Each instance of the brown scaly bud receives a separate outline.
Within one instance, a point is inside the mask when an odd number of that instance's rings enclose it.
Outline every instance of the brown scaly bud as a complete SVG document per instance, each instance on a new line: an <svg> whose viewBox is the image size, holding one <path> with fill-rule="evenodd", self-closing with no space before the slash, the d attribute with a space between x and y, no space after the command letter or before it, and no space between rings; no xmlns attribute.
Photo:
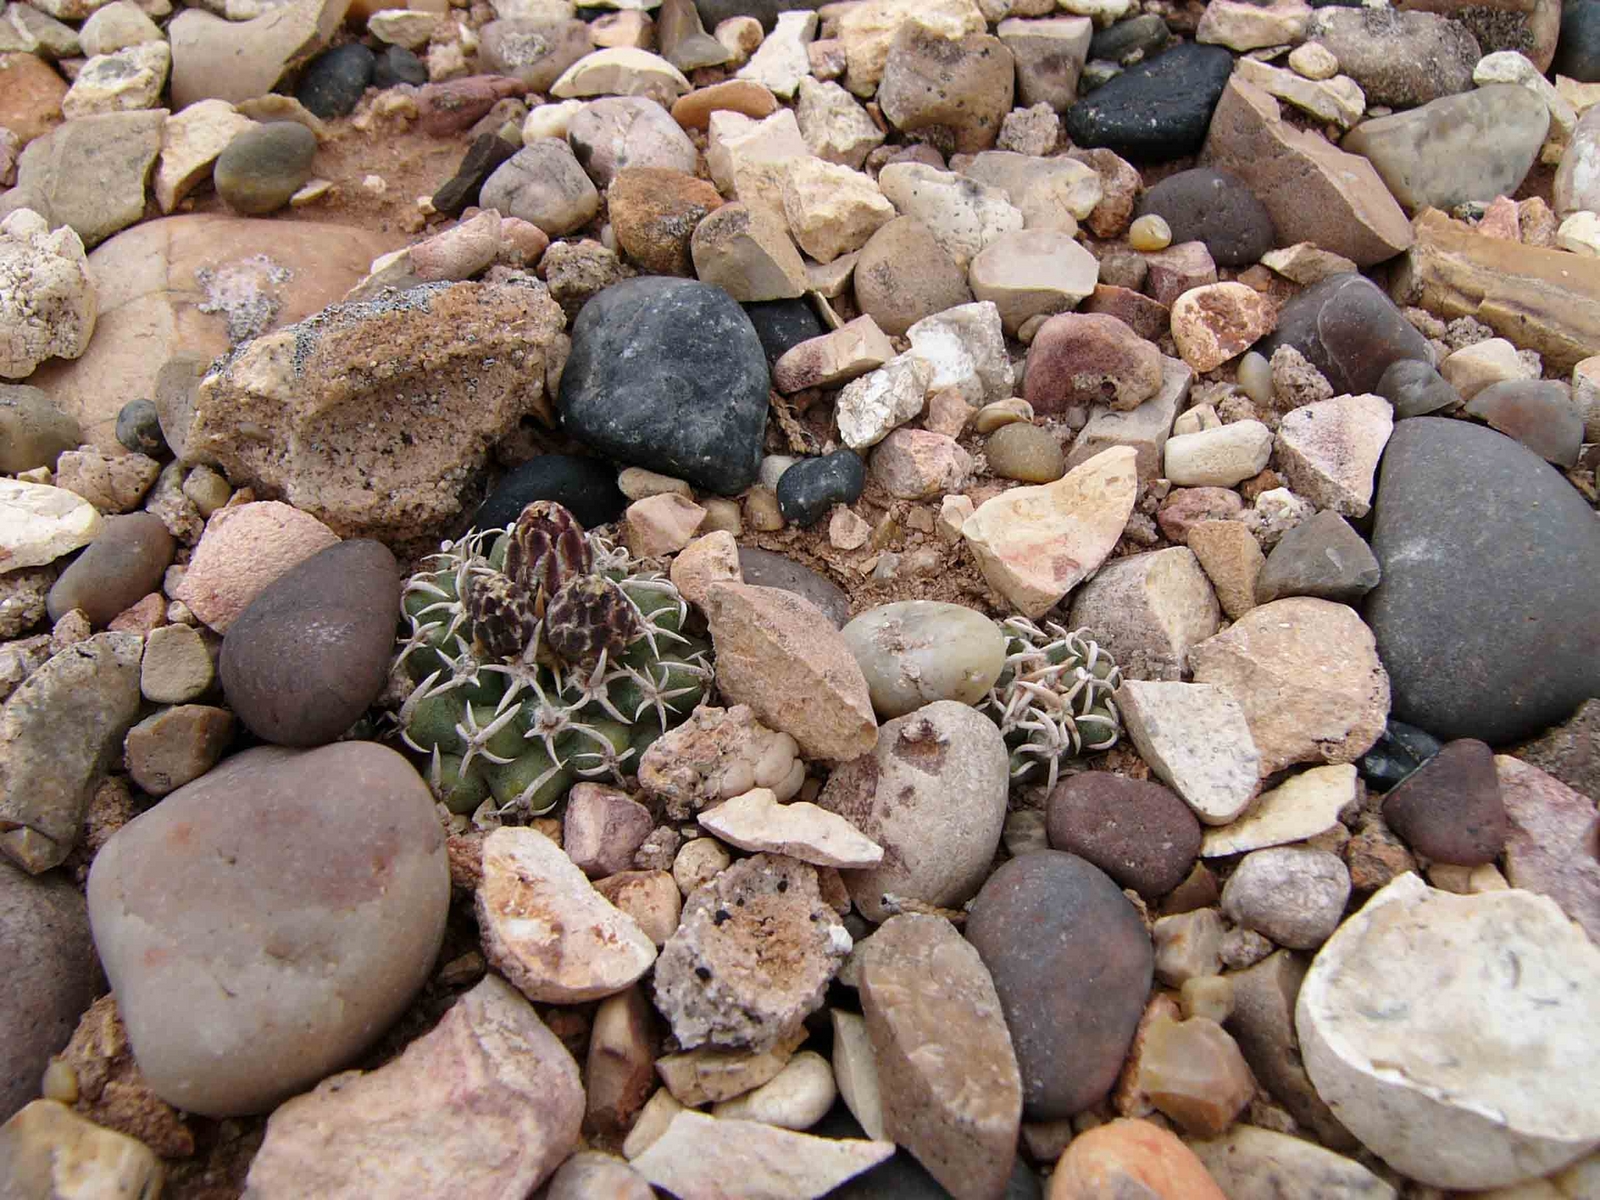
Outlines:
<svg viewBox="0 0 1600 1200"><path fill-rule="evenodd" d="M582 526L568 509L554 501L535 501L523 509L510 532L505 564L505 574L532 597L535 613L542 614L550 600L569 580L593 571L593 556Z"/></svg>
<svg viewBox="0 0 1600 1200"><path fill-rule="evenodd" d="M507 659L518 658L534 637L539 621L533 610L533 598L505 575L495 572L474 572L469 579L466 596L466 608L474 639L493 657Z"/></svg>
<svg viewBox="0 0 1600 1200"><path fill-rule="evenodd" d="M612 661L644 633L638 612L617 583L603 576L590 574L571 579L551 600L545 614L545 639L550 649L567 664L586 668L595 666L604 650Z"/></svg>

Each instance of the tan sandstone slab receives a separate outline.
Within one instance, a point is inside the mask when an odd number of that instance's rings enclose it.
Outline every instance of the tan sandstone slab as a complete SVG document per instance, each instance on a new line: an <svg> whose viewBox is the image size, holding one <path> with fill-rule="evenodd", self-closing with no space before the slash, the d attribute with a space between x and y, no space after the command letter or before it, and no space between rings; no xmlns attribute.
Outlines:
<svg viewBox="0 0 1600 1200"><path fill-rule="evenodd" d="M883 859L883 848L860 832L846 818L807 802L780 803L770 789L756 788L699 814L698 823L723 841L746 850L780 853L820 866L855 869L873 866Z"/></svg>
<svg viewBox="0 0 1600 1200"><path fill-rule="evenodd" d="M814 1200L894 1154L893 1142L821 1138L752 1121L720 1119L693 1111L678 1112L661 1137L631 1161L633 1168L652 1184L680 1197L738 1197L742 1200Z"/></svg>

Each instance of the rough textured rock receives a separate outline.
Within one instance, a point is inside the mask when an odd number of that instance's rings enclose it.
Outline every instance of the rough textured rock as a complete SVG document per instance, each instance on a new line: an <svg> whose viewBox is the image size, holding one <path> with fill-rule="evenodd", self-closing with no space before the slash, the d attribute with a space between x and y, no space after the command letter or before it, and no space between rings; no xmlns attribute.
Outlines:
<svg viewBox="0 0 1600 1200"><path fill-rule="evenodd" d="M131 633L102 633L59 651L18 686L0 710L0 853L35 875L62 862L78 841L95 785L109 766L139 709L138 675L143 640Z"/></svg>
<svg viewBox="0 0 1600 1200"><path fill-rule="evenodd" d="M1116 697L1129 737L1155 774L1175 790L1206 825L1226 825L1242 813L1257 791L1262 759L1253 739L1244 706L1224 689L1203 684L1125 680Z"/></svg>
<svg viewBox="0 0 1600 1200"><path fill-rule="evenodd" d="M1123 321L1107 314L1072 314L1051 317L1037 330L1029 347L1023 395L1040 415L1054 415L1071 406L1103 403L1120 412L1134 409L1157 393L1162 383L1162 358L1156 346L1140 337Z"/></svg>
<svg viewBox="0 0 1600 1200"><path fill-rule="evenodd" d="M971 907L965 933L993 975L1022 1074L1025 1111L1031 1120L1056 1120L1097 1103L1112 1088L1139 1019L1152 978L1153 958L1149 937L1131 904L1104 873L1074 855L1041 850L1010 860L990 877Z"/></svg>
<svg viewBox="0 0 1600 1200"><path fill-rule="evenodd" d="M28 377L40 363L54 356L76 359L85 352L93 333L98 312L98 296L80 237L71 228L50 230L44 218L30 210L19 210L0 220L0 320L7 334L0 346L0 377L19 379Z"/></svg>
<svg viewBox="0 0 1600 1200"><path fill-rule="evenodd" d="M1258 798L1246 815L1224 827L1207 830L1201 854L1208 858L1237 854L1262 848L1310 839L1335 827L1341 812L1359 803L1357 769L1349 763L1312 768L1291 777Z"/></svg>
<svg viewBox="0 0 1600 1200"><path fill-rule="evenodd" d="M165 110L99 114L72 121L27 144L17 162L17 187L0 199L0 210L7 212L26 207L44 217L52 227L69 226L81 237L85 247L91 249L114 233L138 221L144 214L146 181L160 149Z"/></svg>
<svg viewBox="0 0 1600 1200"><path fill-rule="evenodd" d="M0 1127L0 1160L6 1164L8 1189L17 1196L53 1197L74 1195L151 1196L159 1193L165 1171L153 1151L136 1139L91 1122L55 1100L35 1100Z"/></svg>
<svg viewBox="0 0 1600 1200"><path fill-rule="evenodd" d="M1431 12L1405 11L1329 6L1319 8L1308 31L1310 38L1336 55L1339 69L1360 84L1370 104L1412 109L1440 98L1471 90L1472 72L1482 52L1468 27Z"/></svg>
<svg viewBox="0 0 1600 1200"><path fill-rule="evenodd" d="M1375 647L1373 634L1350 607L1308 597L1294 597L1252 609L1228 630L1193 648L1190 659L1196 683L1217 684L1230 692L1243 708L1261 757L1262 776L1299 762L1354 762L1376 742L1384 726L1390 704L1390 682Z"/></svg>
<svg viewBox="0 0 1600 1200"><path fill-rule="evenodd" d="M1581 705L1569 720L1540 737L1517 748L1515 754L1518 759L1536 767L1600 804L1600 700L1588 700Z"/></svg>
<svg viewBox="0 0 1600 1200"><path fill-rule="evenodd" d="M1167 220L1173 244L1201 240L1218 266L1247 266L1256 262L1273 246L1274 228L1270 214L1242 180L1228 172L1198 167L1166 177L1139 198L1136 214L1154 213Z"/></svg>
<svg viewBox="0 0 1600 1200"><path fill-rule="evenodd" d="M983 32L953 41L913 21L902 27L891 44L876 98L885 117L902 132L913 132L937 125L953 129L957 151L971 153L991 147L1000 131L1001 120L1012 110L1015 76L1013 55L1001 40Z"/></svg>
<svg viewBox="0 0 1600 1200"><path fill-rule="evenodd" d="M1466 422L1427 417L1401 421L1389 443L1380 477L1372 546L1384 576L1364 608L1394 687L1395 716L1443 738L1472 737L1496 745L1526 737L1566 716L1600 688L1600 600L1580 565L1600 550L1600 534L1587 507L1556 471L1512 439ZM1471 491L1446 502L1440 489L1464 474L1475 482Z"/></svg>
<svg viewBox="0 0 1600 1200"><path fill-rule="evenodd" d="M1144 679L1180 680L1186 669L1190 648L1218 632L1220 613L1216 596L1194 553L1186 547L1172 547L1110 561L1073 596L1068 624L1072 628L1088 627L1127 675Z"/></svg>
<svg viewBox="0 0 1600 1200"><path fill-rule="evenodd" d="M1085 771L1063 780L1048 796L1047 828L1050 847L1078 855L1107 873L1121 886L1130 887L1149 899L1164 896L1185 879L1201 847L1201 828L1194 815L1176 794L1157 783L1125 778L1102 771Z"/></svg>
<svg viewBox="0 0 1600 1200"><path fill-rule="evenodd" d="M1600 999L1600 952L1548 899L1515 889L1462 897L1434 890L1407 873L1381 891L1329 941L1314 964L1299 994L1296 1022L1308 1071L1321 1094L1362 1142L1405 1176L1439 1187L1481 1189L1516 1183L1563 1167L1600 1143L1600 1116L1589 1101L1600 1058L1589 1034ZM1463 960L1485 963L1481 971L1461 972Z"/></svg>
<svg viewBox="0 0 1600 1200"><path fill-rule="evenodd" d="M1163 159L1194 153L1205 139L1207 126L1232 69L1233 58L1224 47L1187 43L1133 66L1068 109L1065 129L1077 146L1104 147L1138 159Z"/></svg>
<svg viewBox="0 0 1600 1200"><path fill-rule="evenodd" d="M676 1115L662 1135L632 1161L633 1169L658 1187L676 1195L711 1195L727 1186L727 1180L738 1179L741 1193L762 1196L781 1196L801 1200L819 1200L847 1180L881 1163L895 1152L891 1142L816 1137L752 1121L718 1118L687 1110Z"/></svg>
<svg viewBox="0 0 1600 1200"><path fill-rule="evenodd" d="M902 335L917 321L971 300L966 274L922 221L903 215L881 226L863 247L852 278L857 305L889 335Z"/></svg>
<svg viewBox="0 0 1600 1200"><path fill-rule="evenodd" d="M772 791L758 787L699 814L699 824L727 844L751 851L783 854L814 865L845 869L869 868L882 860L884 850L843 818L806 801L779 802Z"/></svg>
<svg viewBox="0 0 1600 1200"><path fill-rule="evenodd" d="M1508 877L1513 887L1524 888L1550 897L1595 940L1600 931L1600 864L1593 855L1597 818L1589 799L1525 762L1498 755L1494 763L1508 822L1505 857Z"/></svg>
<svg viewBox="0 0 1600 1200"><path fill-rule="evenodd" d="M716 653L718 686L733 703L747 704L766 725L792 735L806 756L847 761L871 750L878 736L866 682L851 651L824 614L812 604L788 591L728 582L711 587L708 614Z"/></svg>
<svg viewBox="0 0 1600 1200"><path fill-rule="evenodd" d="M1244 857L1222 892L1222 912L1235 924L1262 934L1278 944L1292 949L1311 950L1323 944L1339 925L1351 888L1350 874L1337 854L1303 846L1282 846L1252 851Z"/></svg>
<svg viewBox="0 0 1600 1200"><path fill-rule="evenodd" d="M822 1005L828 984L853 943L834 911L820 894L816 868L782 856L756 854L728 868L689 895L677 930L663 948L656 965L654 999L681 1046L687 1049L708 1045L732 1049L767 1050L798 1031L805 1017Z"/></svg>
<svg viewBox="0 0 1600 1200"><path fill-rule="evenodd" d="M343 1072L279 1107L268 1122L265 1139L250 1166L246 1192L258 1200L282 1200L313 1195L331 1200L355 1200L377 1191L394 1196L447 1192L460 1195L521 1194L538 1187L578 1143L584 1096L577 1065L559 1039L542 1023L530 1004L496 976L490 975L461 997L430 1032L410 1043L400 1056L371 1072Z"/></svg>
<svg viewBox="0 0 1600 1200"><path fill-rule="evenodd" d="M859 989L869 1036L876 1054L886 1136L909 1150L955 1197L977 1197L998 1195L1011 1173L1022 1109L1021 1077L995 985L977 952L948 921L934 916L900 915L885 922L865 945L859 970Z"/></svg>
<svg viewBox="0 0 1600 1200"><path fill-rule="evenodd" d="M203 623L220 633L225 633L261 592L296 566L340 541L335 534L316 518L280 501L259 501L226 507L213 514L188 564L182 581L172 597L185 603Z"/></svg>
<svg viewBox="0 0 1600 1200"><path fill-rule="evenodd" d="M186 10L173 19L168 29L173 55L171 96L174 110L180 110L197 101L214 98L237 103L269 93L286 71L306 62L329 42L343 20L347 6L342 0L289 0L245 21L229 21L200 9Z"/></svg>
<svg viewBox="0 0 1600 1200"><path fill-rule="evenodd" d="M998 847L1005 816L1009 764L1005 744L993 722L966 704L944 699L883 724L875 750L835 769L817 802L839 815L884 848L884 861L873 869L849 872L845 882L856 905L871 919L880 920L895 910L888 897L912 900L947 908L959 906L978 889Z"/></svg>
<svg viewBox="0 0 1600 1200"><path fill-rule="evenodd" d="M1284 416L1275 439L1275 449L1281 470L1296 493L1319 507L1352 517L1363 517L1368 512L1377 465L1393 428L1392 406L1380 396L1352 394L1300 406Z"/></svg>
<svg viewBox="0 0 1600 1200"><path fill-rule="evenodd" d="M272 747L247 751L176 792L117 832L95 858L87 886L91 926L143 1074L161 1098L188 1111L225 1116L263 1111L353 1060L402 1012L429 973L443 936L450 889L443 834L427 786L399 754L373 743L346 742L301 754Z"/></svg>
<svg viewBox="0 0 1600 1200"><path fill-rule="evenodd" d="M461 487L486 461L490 447L532 413L549 413L544 377L564 320L556 303L536 292L506 285L459 283L426 285L373 301L336 305L301 323L255 338L218 363L199 385L185 452L216 459L233 482L285 500L317 517L342 536L369 536L400 546L427 546L459 512Z"/></svg>

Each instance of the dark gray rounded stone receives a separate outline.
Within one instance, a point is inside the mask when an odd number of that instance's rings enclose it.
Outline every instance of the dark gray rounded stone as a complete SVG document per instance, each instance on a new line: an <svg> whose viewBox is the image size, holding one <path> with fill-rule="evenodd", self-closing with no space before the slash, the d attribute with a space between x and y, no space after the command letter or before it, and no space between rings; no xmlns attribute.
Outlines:
<svg viewBox="0 0 1600 1200"><path fill-rule="evenodd" d="M540 500L556 501L568 509L587 530L620 518L627 502L616 483L617 474L614 467L600 459L570 455L539 455L520 465L502 477L473 515L469 528L479 529L502 528L514 521L528 504Z"/></svg>
<svg viewBox="0 0 1600 1200"><path fill-rule="evenodd" d="M1495 746L1520 740L1564 719L1589 697L1600 695L1600 589L1595 586L1594 564L1600 561L1600 524L1582 497L1556 470L1517 442L1486 428L1459 420L1425 417L1398 423L1381 462L1372 545L1384 578L1366 600L1365 615L1392 683L1394 716L1445 739L1476 738Z"/></svg>
<svg viewBox="0 0 1600 1200"><path fill-rule="evenodd" d="M160 424L159 417L155 404L149 399L140 398L130 401L119 410L116 421L115 432L118 442L130 451L158 458L166 457L170 452Z"/></svg>
<svg viewBox="0 0 1600 1200"><path fill-rule="evenodd" d="M1435 861L1474 867L1494 861L1505 848L1508 820L1501 795L1492 749L1481 741L1466 738L1449 743L1390 792L1382 804L1383 819L1413 849Z"/></svg>
<svg viewBox="0 0 1600 1200"><path fill-rule="evenodd" d="M350 115L360 101L366 87L373 82L377 61L373 51L358 43L350 43L327 51L315 58L307 67L296 90L296 98L313 114L324 120ZM426 82L425 67L422 82Z"/></svg>
<svg viewBox="0 0 1600 1200"><path fill-rule="evenodd" d="M780 478L776 491L781 513L786 521L801 526L809 526L822 518L835 503L850 504L859 497L864 487L866 474L864 463L854 451L846 448L825 456L802 459L786 470Z"/></svg>
<svg viewBox="0 0 1600 1200"><path fill-rule="evenodd" d="M1563 75L1581 82L1593 83L1600 82L1600 0L1569 0L1564 6L1560 32L1552 73Z"/></svg>
<svg viewBox="0 0 1600 1200"><path fill-rule="evenodd" d="M756 480L767 414L770 373L760 339L746 314L725 291L696 281L663 277L640 277L612 285L588 300L572 326L572 349L562 376L559 405L566 429L588 445L613 458L684 479L697 486L723 494L735 494Z"/></svg>
<svg viewBox="0 0 1600 1200"><path fill-rule="evenodd" d="M1386 369L1398 359L1431 360L1429 344L1376 285L1359 274L1335 275L1305 290L1282 308L1275 333L1258 349L1268 359L1280 345L1292 345L1324 374L1338 395L1373 393Z"/></svg>
<svg viewBox="0 0 1600 1200"><path fill-rule="evenodd" d="M361 717L384 687L399 612L401 575L393 554L379 542L357 539L330 546L289 570L257 595L229 629L223 641L219 672L226 700L242 722L261 739L287 746L310 747L334 741Z"/></svg>
<svg viewBox="0 0 1600 1200"><path fill-rule="evenodd" d="M1051 791L1047 803L1047 834L1051 848L1076 854L1103 870L1121 886L1133 888L1148 899L1163 896L1183 882L1200 851L1203 833L1193 812L1173 791L1157 783L1130 779L1103 771L1086 771L1063 780Z"/></svg>
<svg viewBox="0 0 1600 1200"><path fill-rule="evenodd" d="M1125 19L1094 33L1089 47L1089 58L1119 62L1149 54L1163 47L1172 36L1165 21L1158 14L1146 13Z"/></svg>
<svg viewBox="0 0 1600 1200"><path fill-rule="evenodd" d="M1255 597L1257 605L1288 596L1309 596L1353 605L1377 585L1381 574L1376 558L1358 532L1338 513L1325 509L1287 532L1271 551L1257 579Z"/></svg>
<svg viewBox="0 0 1600 1200"><path fill-rule="evenodd" d="M40 1094L42 1075L50 1057L64 1048L83 1013L104 988L100 967L91 937L84 898L61 871L32 877L6 862L0 862L0 944L5 947L7 967L0 975L0 1103L0 1123Z"/></svg>
<svg viewBox="0 0 1600 1200"><path fill-rule="evenodd" d="M815 9L821 6L824 0L696 0L696 7L706 30L714 30L718 23L733 16L752 16L759 20L768 33L775 27L778 12L782 11Z"/></svg>
<svg viewBox="0 0 1600 1200"><path fill-rule="evenodd" d="M1203 167L1179 172L1160 181L1140 198L1135 214L1155 213L1169 222L1173 243L1203 241L1215 262L1221 266L1243 266L1256 263L1273 246L1275 231L1270 214L1244 181L1228 172Z"/></svg>
<svg viewBox="0 0 1600 1200"><path fill-rule="evenodd" d="M76 608L84 612L95 627L102 627L145 596L160 589L164 574L174 557L175 541L157 516L146 512L109 517L97 538L65 569L47 594L47 610L52 623Z"/></svg>
<svg viewBox="0 0 1600 1200"><path fill-rule="evenodd" d="M293 195L311 177L312 163L317 147L316 135L304 125L289 121L279 121L254 127L236 135L218 158L214 168L213 177L217 192L230 208L245 215L265 215L285 206Z"/></svg>
<svg viewBox="0 0 1600 1200"><path fill-rule="evenodd" d="M746 303L743 307L761 342L769 363L773 363L792 347L812 338L824 335L828 330L809 303L802 298Z"/></svg>
<svg viewBox="0 0 1600 1200"><path fill-rule="evenodd" d="M391 45L381 54L377 56L374 66L372 82L376 88L385 89L400 84L425 85L429 80L426 64L413 51L397 45Z"/></svg>
<svg viewBox="0 0 1600 1200"><path fill-rule="evenodd" d="M1073 105L1065 114L1066 129L1074 144L1083 147L1105 147L1125 156L1146 159L1166 159L1198 152L1205 139L1210 120L1232 70L1234 56L1224 47L1186 42L1154 58L1140 62Z"/></svg>
<svg viewBox="0 0 1600 1200"><path fill-rule="evenodd" d="M1151 940L1136 910L1109 876L1077 855L1050 850L1026 854L1005 863L989 878L971 905L965 933L992 974L1015 1049L1023 1083L1025 1119L1036 1122L1063 1119L1098 1103L1114 1085L1148 997L1154 969Z"/></svg>
<svg viewBox="0 0 1600 1200"><path fill-rule="evenodd" d="M1378 380L1375 393L1392 402L1396 419L1403 419L1454 408L1461 404L1462 398L1453 386L1447 382L1431 364L1420 359L1402 358L1390 363Z"/></svg>
<svg viewBox="0 0 1600 1200"><path fill-rule="evenodd" d="M777 553L753 547L740 546L739 551L740 568L744 582L753 586L770 587L794 593L818 607L840 629L851 619L849 596L842 589L816 572Z"/></svg>

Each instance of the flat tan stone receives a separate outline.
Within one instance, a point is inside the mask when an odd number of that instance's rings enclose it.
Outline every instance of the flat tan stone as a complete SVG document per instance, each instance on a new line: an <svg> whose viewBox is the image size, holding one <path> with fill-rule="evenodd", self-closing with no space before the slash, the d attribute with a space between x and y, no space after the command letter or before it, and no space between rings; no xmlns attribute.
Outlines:
<svg viewBox="0 0 1600 1200"><path fill-rule="evenodd" d="M853 869L875 866L883 857L883 848L861 833L841 816L803 800L780 804L772 790L757 788L700 813L698 823L726 843L747 850L780 853L820 866Z"/></svg>
<svg viewBox="0 0 1600 1200"><path fill-rule="evenodd" d="M0 479L0 573L44 565L93 541L104 525L104 519L94 506L75 493L62 488L10 479Z"/></svg>
<svg viewBox="0 0 1600 1200"><path fill-rule="evenodd" d="M896 355L889 339L870 316L861 316L826 334L798 343L779 357L773 368L773 386L786 395L808 388L828 388L837 387L879 368Z"/></svg>
<svg viewBox="0 0 1600 1200"><path fill-rule="evenodd" d="M155 195L162 212L170 214L180 201L209 176L215 160L236 135L255 126L255 122L237 111L232 104L220 99L209 99L198 102L167 118L162 131L162 146L154 180Z"/></svg>
<svg viewBox="0 0 1600 1200"><path fill-rule="evenodd" d="M198 8L185 9L173 19L167 30L172 49L171 98L175 112L203 99L221 99L237 103L270 93L283 74L309 60L328 43L343 21L351 0L294 0L273 7L251 20L232 22Z"/></svg>
<svg viewBox="0 0 1600 1200"><path fill-rule="evenodd" d="M669 1093L683 1105L690 1107L723 1102L745 1094L775 1078L792 1056L797 1046L804 1040L805 1030L801 1030L764 1051L726 1050L708 1047L663 1056L656 1061L655 1068Z"/></svg>
<svg viewBox="0 0 1600 1200"><path fill-rule="evenodd" d="M865 1018L847 1010L832 1008L830 1012L833 1030L833 1068L839 1092L849 1110L869 1137L880 1140L886 1139L880 1083L875 1056Z"/></svg>
<svg viewBox="0 0 1600 1200"><path fill-rule="evenodd" d="M97 1125L55 1100L37 1099L26 1105L0 1126L0 1163L4 1163L6 1196L24 1200L33 1198L154 1197L160 1192L165 1170L153 1151L137 1139Z"/></svg>
<svg viewBox="0 0 1600 1200"><path fill-rule="evenodd" d="M677 1114L665 1132L631 1163L650 1183L677 1196L708 1197L733 1195L774 1200L816 1200L849 1179L877 1165L895 1153L894 1143L853 1139L820 1138L752 1121L720 1119L691 1110Z"/></svg>
<svg viewBox="0 0 1600 1200"><path fill-rule="evenodd" d="M1312 768L1283 782L1279 787L1262 794L1244 816L1224 827L1204 830L1201 853L1203 857L1220 857L1306 840L1338 824L1340 811L1358 800L1357 769L1348 763Z"/></svg>

